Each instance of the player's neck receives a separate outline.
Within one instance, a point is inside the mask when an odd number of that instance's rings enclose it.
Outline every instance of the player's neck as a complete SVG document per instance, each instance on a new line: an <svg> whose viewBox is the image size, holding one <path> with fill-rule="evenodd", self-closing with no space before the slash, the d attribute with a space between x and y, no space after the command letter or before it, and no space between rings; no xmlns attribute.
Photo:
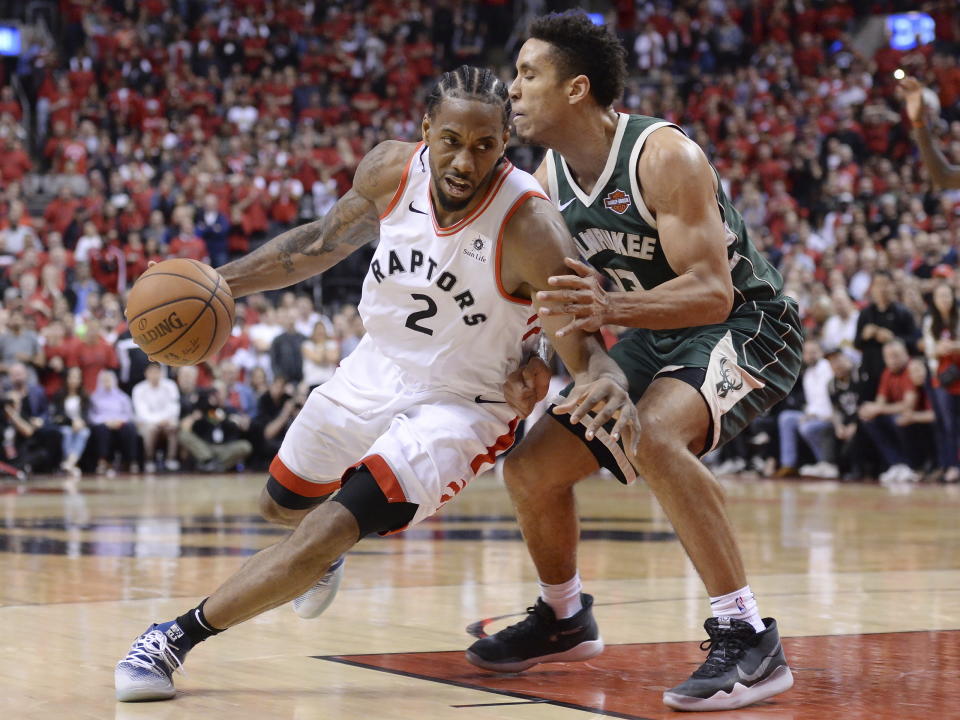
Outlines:
<svg viewBox="0 0 960 720"><path fill-rule="evenodd" d="M554 151L562 155L578 184L588 194L604 170L617 129L620 117L618 113L612 109L595 107L587 111L573 114L569 123L564 123L563 135L549 145Z"/></svg>
<svg viewBox="0 0 960 720"><path fill-rule="evenodd" d="M446 210L438 198L436 189L431 181L430 186L430 192L433 208L434 216L438 225L442 228L449 228L472 213L480 203L484 201L490 184L498 174L506 160L502 157L484 182L479 186L468 204L460 210Z"/></svg>

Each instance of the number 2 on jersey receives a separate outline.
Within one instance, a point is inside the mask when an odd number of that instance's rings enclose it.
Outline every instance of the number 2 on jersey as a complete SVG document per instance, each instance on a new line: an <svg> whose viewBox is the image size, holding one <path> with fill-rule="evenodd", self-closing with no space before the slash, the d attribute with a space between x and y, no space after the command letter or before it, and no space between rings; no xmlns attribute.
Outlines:
<svg viewBox="0 0 960 720"><path fill-rule="evenodd" d="M424 294L414 293L410 295L414 300L426 302L428 308L411 313L408 317L405 324L406 327L429 336L433 336L433 329L417 324L422 320L432 317L437 313L437 307L436 302L429 296Z"/></svg>

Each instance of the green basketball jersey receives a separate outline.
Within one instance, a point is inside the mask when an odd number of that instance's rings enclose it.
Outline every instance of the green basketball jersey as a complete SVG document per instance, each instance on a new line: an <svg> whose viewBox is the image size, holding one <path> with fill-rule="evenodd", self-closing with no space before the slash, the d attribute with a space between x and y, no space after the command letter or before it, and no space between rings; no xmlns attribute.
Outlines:
<svg viewBox="0 0 960 720"><path fill-rule="evenodd" d="M590 196L577 185L565 161L559 154L548 151L546 158L551 199L560 210L580 252L593 266L610 277L621 290L628 291L638 288L650 289L678 276L664 256L654 218L643 202L636 174L637 161L646 138L656 129L676 126L664 120L645 116L621 114L607 162ZM764 258L749 240L745 224L720 185L718 176L717 200L727 231L726 241L734 289L734 309L745 302L770 299L781 296L782 278L775 268Z"/></svg>

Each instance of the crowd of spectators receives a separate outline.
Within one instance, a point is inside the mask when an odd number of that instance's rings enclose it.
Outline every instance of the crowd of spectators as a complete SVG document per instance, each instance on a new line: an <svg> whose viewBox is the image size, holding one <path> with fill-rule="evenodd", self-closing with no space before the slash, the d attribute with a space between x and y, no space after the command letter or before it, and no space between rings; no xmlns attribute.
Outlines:
<svg viewBox="0 0 960 720"><path fill-rule="evenodd" d="M355 307L370 251L360 251L315 283L239 303L234 334L214 362L175 373L150 369L124 326L124 294L151 260L185 256L220 264L298 223L322 217L348 188L360 157L383 138L417 139L426 90L439 72L465 62L493 64L507 81L524 18L551 4L505 0L382 0L58 0L48 36L25 25L22 55L0 65L0 357L5 376L4 460L15 468L155 471L185 463L202 470L266 464L309 388L327 379L364 332ZM782 272L787 290L799 303L808 336L804 377L788 400L712 461L720 471L886 478L960 478L960 336L956 298L960 282L960 193L936 191L917 158L892 74L899 67L929 86L940 104L937 132L948 157L960 162L960 23L953 0L917 3L897 0L661 0L619 2L607 18L628 47L631 74L619 109L668 118L705 148L758 245ZM853 35L871 15L922 8L936 19L936 40L910 51L861 51ZM538 150L512 144L509 157L528 170L539 160Z"/></svg>

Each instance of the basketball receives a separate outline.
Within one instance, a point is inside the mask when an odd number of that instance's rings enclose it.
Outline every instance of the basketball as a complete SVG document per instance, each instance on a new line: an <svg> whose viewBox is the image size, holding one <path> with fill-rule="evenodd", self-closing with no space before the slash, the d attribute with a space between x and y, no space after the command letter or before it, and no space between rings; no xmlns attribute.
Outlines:
<svg viewBox="0 0 960 720"><path fill-rule="evenodd" d="M139 277L129 293L126 312L127 319L134 342L153 360L175 366L195 365L209 358L220 350L230 335L234 319L234 301L226 281L211 267L195 260L178 258L164 261L151 267Z"/></svg>

